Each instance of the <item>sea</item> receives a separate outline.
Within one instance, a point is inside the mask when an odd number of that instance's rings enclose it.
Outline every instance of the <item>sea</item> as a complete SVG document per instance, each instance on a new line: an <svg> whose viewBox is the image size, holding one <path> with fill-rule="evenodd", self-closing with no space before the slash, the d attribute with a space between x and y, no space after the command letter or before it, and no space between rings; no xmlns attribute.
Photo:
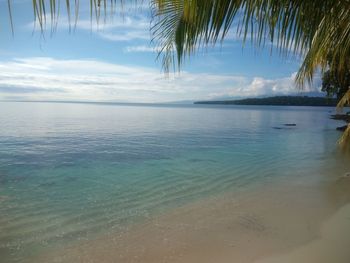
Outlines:
<svg viewBox="0 0 350 263"><path fill-rule="evenodd" d="M341 176L348 171L349 165L336 144L341 135L335 128L343 124L329 118L335 109L330 107L255 106L209 105L141 104L30 102L0 102L0 262L32 262L36 256L49 250L61 249L81 241L94 239L107 234L119 232L185 205L212 197L232 192L236 193L254 191L257 187L277 181L300 180L326 180L330 176Z"/></svg>

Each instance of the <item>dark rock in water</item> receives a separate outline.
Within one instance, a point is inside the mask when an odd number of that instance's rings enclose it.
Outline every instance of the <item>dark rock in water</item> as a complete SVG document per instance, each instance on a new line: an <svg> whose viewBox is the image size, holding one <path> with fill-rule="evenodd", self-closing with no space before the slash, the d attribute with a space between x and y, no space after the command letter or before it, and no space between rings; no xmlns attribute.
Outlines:
<svg viewBox="0 0 350 263"><path fill-rule="evenodd" d="M278 130L283 129L289 129L287 128L286 127L294 127L297 125L293 123L287 123L282 125L285 126L285 127L271 127L274 129L280 129Z"/></svg>
<svg viewBox="0 0 350 263"><path fill-rule="evenodd" d="M338 127L337 126L336 130L341 131L345 131L346 130L348 126L346 125Z"/></svg>
<svg viewBox="0 0 350 263"><path fill-rule="evenodd" d="M346 122L350 122L350 115L346 114L334 114L336 115L331 115L331 117L329 118L336 120L342 120Z"/></svg>

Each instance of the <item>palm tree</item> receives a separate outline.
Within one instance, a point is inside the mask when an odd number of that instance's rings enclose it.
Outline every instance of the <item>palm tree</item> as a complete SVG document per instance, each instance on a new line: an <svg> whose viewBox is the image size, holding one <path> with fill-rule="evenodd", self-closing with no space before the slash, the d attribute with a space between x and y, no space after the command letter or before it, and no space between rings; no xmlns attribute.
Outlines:
<svg viewBox="0 0 350 263"><path fill-rule="evenodd" d="M170 65L180 67L183 59L195 52L198 47L216 43L223 40L230 30L235 29L238 35L242 37L244 43L249 38L258 47L263 46L268 42L276 46L285 57L291 53L304 58L296 77L296 83L302 88L306 83L312 83L314 74L318 69L322 72L329 70L336 73L338 79L344 79L350 64L350 0L324 0L320 1L308 0L207 0L157 0L155 4L155 13L158 20L153 29L155 38L162 48L163 64L167 71ZM350 88L339 102L338 109L350 103ZM339 142L350 143L350 125Z"/></svg>
<svg viewBox="0 0 350 263"><path fill-rule="evenodd" d="M258 47L264 47L268 43L272 43L280 52L283 57L292 54L302 57L303 61L296 76L296 83L301 87L312 82L314 74L318 69L322 72L329 70L337 72L339 80L346 74L350 64L350 0L324 0L320 1L310 0L150 0L153 11L153 25L151 29L154 37L154 41L159 47L164 69L168 71L172 68L180 68L184 59L192 54L201 46L213 45L223 40L233 29L245 43L248 39ZM46 14L50 14L52 25L57 19L58 9L57 4L58 0L50 0L46 6L44 0L33 0L34 15L41 27L45 25ZM95 16L98 22L101 11L114 8L117 2L124 2L121 0L90 0L91 17ZM75 20L78 16L79 0L65 0L66 8L69 20L73 9ZM338 106L342 107L350 102L350 89L340 101ZM8 0L8 5L11 12L10 0ZM350 134L350 127L345 134Z"/></svg>

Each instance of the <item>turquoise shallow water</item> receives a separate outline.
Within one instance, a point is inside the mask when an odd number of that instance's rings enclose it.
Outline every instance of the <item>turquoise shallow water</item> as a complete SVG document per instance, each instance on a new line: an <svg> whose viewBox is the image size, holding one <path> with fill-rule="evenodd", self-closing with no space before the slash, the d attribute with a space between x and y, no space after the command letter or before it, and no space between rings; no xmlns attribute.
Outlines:
<svg viewBox="0 0 350 263"><path fill-rule="evenodd" d="M61 247L79 240L87 240L102 234L121 231L131 224L142 222L160 213L165 213L171 209L199 199L231 191L247 190L265 182L299 177L307 180L308 175L327 175L337 167L342 173L346 167L337 153L336 141L340 134L334 130L339 123L328 118L332 108L290 107L272 107L176 105L120 105L2 102L0 106L0 206L0 258L5 262L30 262L30 257L56 247ZM284 123L295 123L296 127L286 127Z"/></svg>

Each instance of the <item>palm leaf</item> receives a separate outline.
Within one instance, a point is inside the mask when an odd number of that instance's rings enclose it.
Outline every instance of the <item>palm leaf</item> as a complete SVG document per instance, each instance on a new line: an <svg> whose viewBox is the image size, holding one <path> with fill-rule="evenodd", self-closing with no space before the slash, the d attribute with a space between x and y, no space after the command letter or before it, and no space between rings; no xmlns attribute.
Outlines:
<svg viewBox="0 0 350 263"><path fill-rule="evenodd" d="M48 16L50 20L51 32L54 32L57 26L58 21L59 17L60 6L60 0L32 0L32 5L34 16L34 22L38 24L40 29L42 33L46 27L47 21ZM118 2L122 5L124 0L90 0L90 15L92 19L94 14L96 22L98 22L101 15L101 10L106 17L107 11L110 10L110 15L113 15L114 13L116 3ZM74 21L74 27L78 23L79 13L80 0L65 0L65 11L67 15L68 19L69 29L70 30L72 25L72 21ZM8 0L8 6L11 23L11 27L13 30L13 23L11 5L12 0ZM74 11L72 14L72 9Z"/></svg>
<svg viewBox="0 0 350 263"><path fill-rule="evenodd" d="M185 0L181 1L167 0L154 0L157 5L157 9L156 16L159 18L155 26L154 36L162 48L163 43L171 44L177 48L173 49L164 49L161 51L166 59L173 57L177 58L179 66L187 55L191 54L202 45L214 44L219 40L223 40L226 36L234 21L237 21L236 29L238 36L243 38L244 43L248 38L258 47L263 47L268 42L276 44L282 54L288 55L291 49L295 54L306 53L310 47L314 36L323 17L325 12L334 5L334 1L325 0L321 3L314 1L260 0L209 0L203 1ZM160 34L159 28L166 30L166 34ZM177 55L170 56L167 52L176 52ZM182 37L175 37L181 32ZM177 20L172 16L176 14Z"/></svg>
<svg viewBox="0 0 350 263"><path fill-rule="evenodd" d="M350 124L348 124L348 126L339 140L338 143L343 151L347 153L349 153L350 151Z"/></svg>
<svg viewBox="0 0 350 263"><path fill-rule="evenodd" d="M8 0L7 2L9 15L11 28L12 35L14 35L14 28L13 24L12 11L11 4L11 0Z"/></svg>
<svg viewBox="0 0 350 263"><path fill-rule="evenodd" d="M343 111L342 110L345 106L350 105L350 86L349 89L343 96L340 100L337 105L337 108L339 111Z"/></svg>

